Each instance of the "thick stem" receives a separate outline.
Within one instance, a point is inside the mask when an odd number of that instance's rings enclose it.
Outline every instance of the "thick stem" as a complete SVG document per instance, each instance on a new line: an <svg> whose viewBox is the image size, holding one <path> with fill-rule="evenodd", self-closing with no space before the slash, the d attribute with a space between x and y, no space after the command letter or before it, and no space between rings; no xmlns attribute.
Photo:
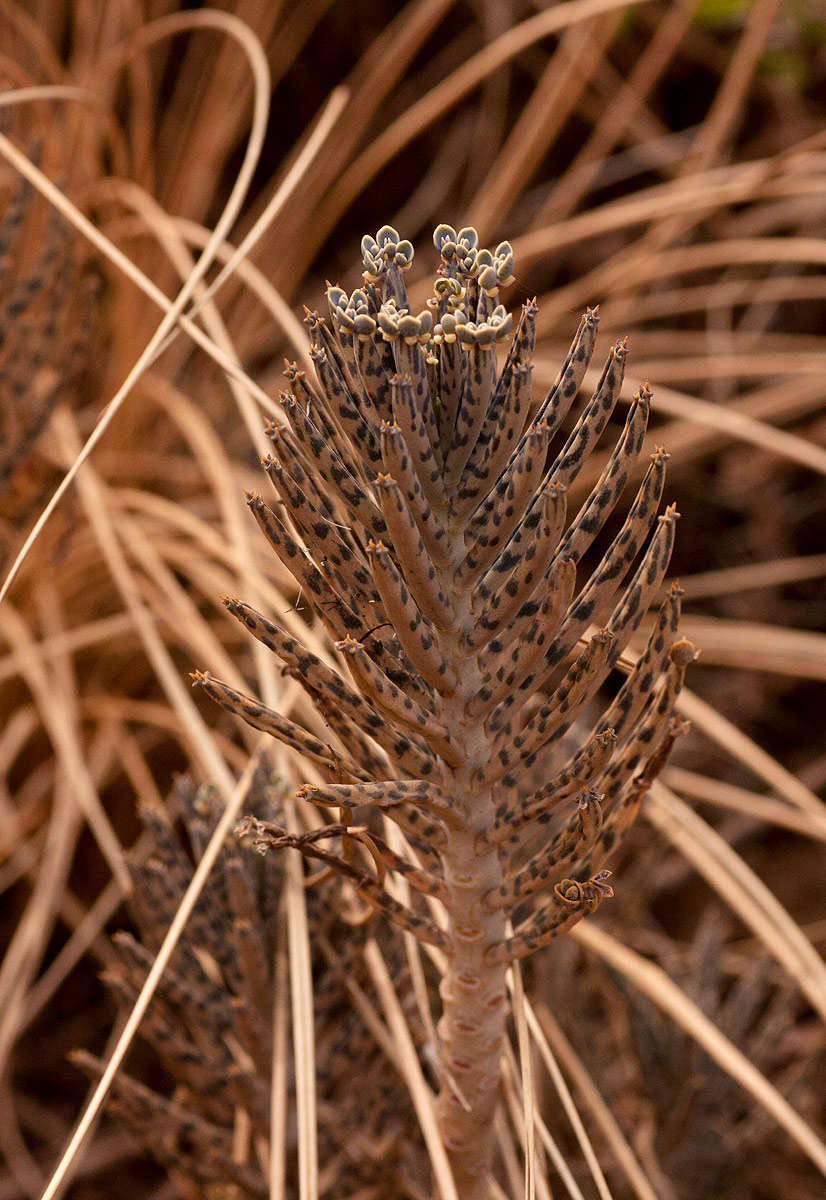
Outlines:
<svg viewBox="0 0 826 1200"><path fill-rule="evenodd" d="M494 1114L499 1094L500 1062L505 1032L505 965L492 961L487 952L504 942L505 913L489 907L485 898L496 895L503 879L499 847L484 844L479 836L493 826L496 790L478 779L491 757L492 741L481 720L468 714L469 701L478 693L483 675L476 650L469 648L466 637L478 615L473 612L470 590L453 589L453 571L464 556L465 546L461 530L454 526L449 533L453 560L443 573L443 587L451 591L457 623L442 639L443 650L458 683L454 695L444 698L440 716L466 757L459 767L444 772L443 785L467 820L466 830L450 830L442 856L448 899L448 966L440 987L444 1009L439 1025L442 1076L438 1107L441 1128L461 1200L487 1200Z"/></svg>
<svg viewBox="0 0 826 1200"><path fill-rule="evenodd" d="M488 947L500 944L504 937L504 919L501 912L489 913L484 906L484 895L501 881L501 871L496 851L480 856L474 852L474 835L452 835L445 860L450 898L450 950L447 970L440 987L444 1010L439 1026L444 1073L439 1100L440 1125L451 1160L459 1195L465 1200L487 1200L493 1118L499 1092L500 1064L505 1028L505 966L485 960Z"/></svg>

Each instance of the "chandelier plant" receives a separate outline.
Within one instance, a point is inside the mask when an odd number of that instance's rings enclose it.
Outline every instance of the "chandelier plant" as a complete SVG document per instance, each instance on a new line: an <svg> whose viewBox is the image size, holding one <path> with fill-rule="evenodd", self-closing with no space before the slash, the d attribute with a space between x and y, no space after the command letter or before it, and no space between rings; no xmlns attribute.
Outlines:
<svg viewBox="0 0 826 1200"><path fill-rule="evenodd" d="M629 482L643 448L652 398L647 386L638 391L598 480L577 511L568 512L569 491L607 427L619 397L627 353L626 339L613 346L597 384L574 421L570 416L593 351L599 311L585 311L555 383L542 399L531 396L537 304L525 303L514 327L498 293L514 279L511 245L481 250L475 230L438 226L433 237L440 260L432 296L419 314L412 311L404 280L414 248L388 225L363 241L364 283L351 294L330 286L327 317L308 312L315 380L289 364L282 421L269 426L272 451L264 463L277 503L249 494L249 508L272 548L294 577L332 639L336 657L320 658L269 616L232 597L226 607L306 688L329 732L322 737L203 672L194 681L223 707L295 749L316 766L316 780L298 793L337 820L297 833L253 816L241 828L259 849L293 847L337 872L393 926L442 951L439 1122L462 1200L485 1199L506 1022L508 965L539 950L612 895L607 864L669 752L681 724L672 711L694 648L679 638L680 591L675 584L661 597L679 516L672 505L660 513L668 455L656 448L620 528L600 555L593 546ZM644 648L633 664L621 656L650 607L660 604ZM599 703L598 692L619 666L627 673L612 699ZM403 837L383 838L375 813L394 821Z"/></svg>

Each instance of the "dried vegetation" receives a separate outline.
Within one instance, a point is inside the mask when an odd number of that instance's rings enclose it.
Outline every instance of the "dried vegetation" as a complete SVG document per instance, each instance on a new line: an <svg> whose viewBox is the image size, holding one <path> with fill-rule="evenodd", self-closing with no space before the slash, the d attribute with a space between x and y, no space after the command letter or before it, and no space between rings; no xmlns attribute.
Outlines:
<svg viewBox="0 0 826 1200"><path fill-rule="evenodd" d="M195 666L260 701L326 747L335 713L318 711L219 599L238 595L330 667L347 671L294 579L260 536L241 496L262 486L254 456L274 451L263 424L282 420L283 357L289 390L315 372L308 331L294 312L319 305L329 278L353 295L360 233L390 223L419 248L406 282L414 313L424 309L437 256L424 253L434 223L474 224L484 245L510 236L517 266L507 309L539 299L532 390L537 403L552 385L581 311L599 302L601 345L630 337L616 412L566 496L576 515L599 480L645 380L655 392L649 427L624 500L582 563L581 581L597 569L657 444L669 448L669 489L683 516L671 571L684 589L681 631L704 651L677 706L691 724L612 868L616 896L511 977L501 1105L493 1122L495 1194L581 1197L816 1196L824 1185L824 971L822 687L825 675L823 514L824 72L821 17L802 6L759 0L747 6L595 3L457 5L426 1L403 7L227 3L219 14L156 3L3 5L0 258L4 282L0 555L16 576L0 608L0 822L4 957L0 973L0 1196L40 1196L84 1106L84 1077L66 1055L109 1061L112 1106L80 1155L62 1160L77 1197L112 1193L451 1197L453 1187L434 1109L438 968L411 937L388 930L347 883L326 874L305 892L299 856L285 850L258 860L225 839L238 814L251 811L299 838L319 823L296 786L328 787L330 778L191 693L185 676ZM107 428L21 559L27 534L105 411ZM162 1125L153 1163L135 1136ZM203 293L250 232L254 246ZM347 521L377 515L352 494ZM600 387L597 367L581 380L585 400ZM627 652L644 651L650 619Z"/></svg>

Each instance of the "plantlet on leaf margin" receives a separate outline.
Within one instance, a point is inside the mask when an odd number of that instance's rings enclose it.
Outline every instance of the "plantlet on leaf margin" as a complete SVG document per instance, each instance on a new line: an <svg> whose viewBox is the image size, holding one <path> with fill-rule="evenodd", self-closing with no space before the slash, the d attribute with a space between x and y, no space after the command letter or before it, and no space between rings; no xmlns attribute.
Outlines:
<svg viewBox="0 0 826 1200"><path fill-rule="evenodd" d="M669 565L678 515L673 505L659 515L667 455L657 448L622 526L588 577L577 580L582 560L618 502L643 445L651 398L646 386L634 398L618 441L594 489L567 525L566 495L607 426L621 389L628 342L614 345L596 389L558 450L553 447L588 369L598 322L597 309L584 313L558 378L528 424L536 302L524 304L501 366L497 349L510 335L512 319L499 302L499 289L513 280L513 253L505 241L492 252L479 248L476 231L440 225L433 236L441 261L431 300L419 315L411 313L404 280L414 249L388 226L363 239L364 286L351 294L328 288L329 319L307 312L317 381L288 365L283 426L272 426L273 454L264 464L282 508L281 516L252 494L249 508L275 552L295 577L334 640L343 665L336 672L277 624L236 599L226 606L302 682L336 739L335 749L277 712L200 671L194 681L222 706L301 752L329 777L329 786L303 788L304 797L342 811L346 819L301 836L251 816L240 828L258 848L293 847L347 877L360 895L395 926L445 951L447 966L442 982L440 1124L462 1200L485 1199L506 1014L505 975L509 962L537 951L612 895L605 862L630 824L683 724L671 715L694 647L678 638L680 589L670 587L642 655L604 714L594 716L594 698L661 588ZM415 866L376 836L369 837L373 866L349 852L348 818L373 809L396 821L424 864ZM413 900L404 905L385 888L387 872L404 874ZM437 925L424 899L436 898L444 905L445 923Z"/></svg>

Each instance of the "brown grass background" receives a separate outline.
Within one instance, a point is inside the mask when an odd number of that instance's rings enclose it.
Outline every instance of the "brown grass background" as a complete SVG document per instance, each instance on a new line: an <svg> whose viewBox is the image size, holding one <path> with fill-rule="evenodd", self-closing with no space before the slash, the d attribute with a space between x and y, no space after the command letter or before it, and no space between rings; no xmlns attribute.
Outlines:
<svg viewBox="0 0 826 1200"><path fill-rule="evenodd" d="M124 854L140 837L137 798L162 804L177 771L210 780L216 753L237 777L251 745L234 725L192 701L185 674L195 666L248 678L263 670L219 604L222 592L257 593L280 613L296 603L295 585L251 534L241 492L257 485L261 427L284 362L305 352L300 305L320 306L325 280L356 286L359 236L389 221L417 246L413 293L434 267L429 233L439 220L478 226L483 243L512 240L518 268L508 305L539 296L538 385L549 382L585 304L601 304L600 346L630 334L630 385L649 379L656 395L651 439L672 451L669 491L682 511L674 570L686 589L684 633L702 648L685 711L694 723L616 867L617 895L583 935L545 953L525 976L616 1197L634 1195L598 1112L597 1088L659 1197L812 1200L823 1195L826 967L824 755L826 435L824 404L826 305L826 22L815 0L709 0L535 4L501 0L281 4L243 0L207 9L159 0L38 0L0 5L2 331L0 350L0 560L8 571L43 508L159 325L161 308L22 178L6 147L16 147L171 300L221 214L241 171L259 96L263 142L229 240L238 246L289 171L335 87L349 90L323 147L203 320L208 337L241 365L236 383L185 331L142 374L28 553L0 610L0 1072L0 1200L40 1195L84 1104L88 1084L65 1056L76 1046L107 1056L121 1020L97 974L111 959L109 933L123 925ZM623 947L661 967L789 1102L811 1131L810 1153L692 1039L692 1018L663 1015L663 980L620 954ZM118 1124L104 1119L75 1168L71 1197L170 1195L164 1175ZM599 1194L539 1056L536 1100L586 1198ZM158 1081L152 1057L137 1048L129 1070ZM284 710L304 711L293 685L278 680ZM567 1194L552 1163L543 1158L543 1186ZM242 39L268 64L269 79L255 76ZM288 1159L302 1140L301 1123L288 1126Z"/></svg>

